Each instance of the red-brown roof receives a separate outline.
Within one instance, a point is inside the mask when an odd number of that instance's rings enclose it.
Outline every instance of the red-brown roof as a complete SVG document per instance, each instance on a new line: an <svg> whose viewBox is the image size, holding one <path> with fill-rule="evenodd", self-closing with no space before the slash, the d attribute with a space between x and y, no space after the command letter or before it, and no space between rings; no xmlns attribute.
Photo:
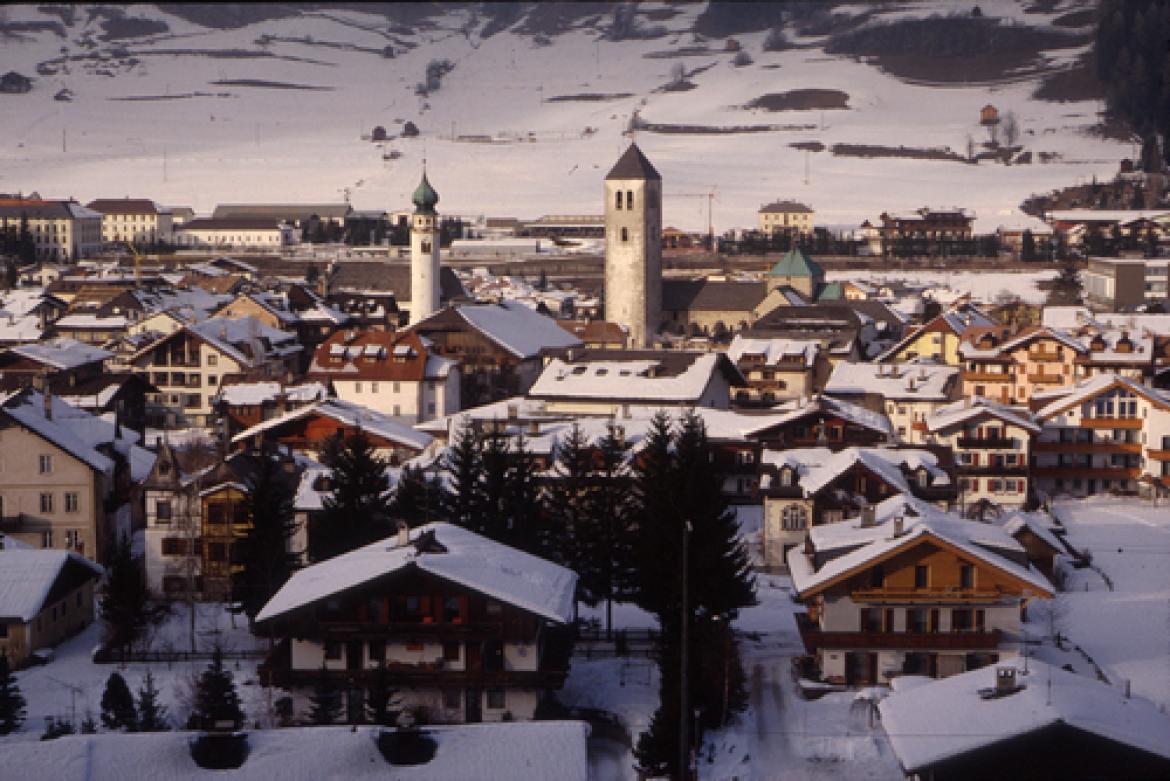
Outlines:
<svg viewBox="0 0 1170 781"><path fill-rule="evenodd" d="M417 333L411 332L394 333L380 330L343 329L334 333L316 349L309 371L311 378L322 380L368 380L418 382L424 380L428 353Z"/></svg>
<svg viewBox="0 0 1170 781"><path fill-rule="evenodd" d="M106 214L158 214L159 210L154 202L148 199L136 199L125 198L121 199L97 199L87 204L87 208Z"/></svg>

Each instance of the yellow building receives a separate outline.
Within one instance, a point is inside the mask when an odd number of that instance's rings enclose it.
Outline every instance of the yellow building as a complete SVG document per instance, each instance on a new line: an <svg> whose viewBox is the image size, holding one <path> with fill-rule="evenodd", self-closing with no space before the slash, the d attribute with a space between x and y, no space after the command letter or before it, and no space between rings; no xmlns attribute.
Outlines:
<svg viewBox="0 0 1170 781"><path fill-rule="evenodd" d="M760 231L770 236L779 234L810 235L813 231L813 221L814 211L809 207L801 203L789 200L778 200L760 208L758 212Z"/></svg>

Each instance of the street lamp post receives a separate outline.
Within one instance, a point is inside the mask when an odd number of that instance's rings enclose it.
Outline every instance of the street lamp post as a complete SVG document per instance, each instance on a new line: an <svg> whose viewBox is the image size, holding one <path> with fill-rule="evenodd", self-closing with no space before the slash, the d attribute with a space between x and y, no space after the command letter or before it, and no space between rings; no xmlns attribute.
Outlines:
<svg viewBox="0 0 1170 781"><path fill-rule="evenodd" d="M681 652L679 731L680 730L679 746L678 779L690 780L690 755L688 735L689 720L688 687L688 630L689 626L688 597L689 539L692 529L690 522L686 521L683 528L682 545Z"/></svg>

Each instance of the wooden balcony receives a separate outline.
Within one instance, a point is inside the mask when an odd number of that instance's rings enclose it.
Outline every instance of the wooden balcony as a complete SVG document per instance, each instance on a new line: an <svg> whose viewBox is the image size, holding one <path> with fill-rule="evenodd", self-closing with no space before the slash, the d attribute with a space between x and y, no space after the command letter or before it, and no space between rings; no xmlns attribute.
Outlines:
<svg viewBox="0 0 1170 781"><path fill-rule="evenodd" d="M1062 375L1045 373L1029 373L1027 377L1028 382L1034 385L1065 385L1068 381Z"/></svg>
<svg viewBox="0 0 1170 781"><path fill-rule="evenodd" d="M1014 381L1014 375L1007 372L1000 373L977 371L962 371L960 375L963 382L974 382L1011 383Z"/></svg>
<svg viewBox="0 0 1170 781"><path fill-rule="evenodd" d="M1082 418L1081 425L1082 428L1100 429L1127 429L1140 430L1142 427L1142 420L1138 418L1104 417Z"/></svg>
<svg viewBox="0 0 1170 781"><path fill-rule="evenodd" d="M957 446L962 449L1000 449L1009 450L1016 449L1017 444L1017 440L1013 438L997 437L961 436L957 438Z"/></svg>
<svg viewBox="0 0 1170 781"><path fill-rule="evenodd" d="M1170 450L1164 449L1149 449L1146 454L1148 458L1161 461L1170 461Z"/></svg>
<svg viewBox="0 0 1170 781"><path fill-rule="evenodd" d="M974 465L960 465L956 466L959 475L980 476L1026 477L1028 473L1027 465L990 465L986 464Z"/></svg>
<svg viewBox="0 0 1170 781"><path fill-rule="evenodd" d="M851 599L857 603L906 604L915 604L934 603L951 605L956 604L970 604L974 605L997 604L1006 601L1014 601L1015 597L998 590L987 590L961 589L957 587L903 588L886 586L879 588L855 589L851 594Z"/></svg>
<svg viewBox="0 0 1170 781"><path fill-rule="evenodd" d="M1035 362L1062 363L1064 359L1057 353L1042 350L1027 352L1028 359Z"/></svg>
<svg viewBox="0 0 1170 781"><path fill-rule="evenodd" d="M1141 443L1121 443L1097 441L1095 442L1034 442L1031 449L1035 453L1054 453L1117 454L1121 453L1138 455L1141 451Z"/></svg>
<svg viewBox="0 0 1170 781"><path fill-rule="evenodd" d="M921 651L986 651L998 649L1002 637L997 630L939 633L881 632L826 632L800 624L801 636L808 653L815 653L819 650L898 650Z"/></svg>
<svg viewBox="0 0 1170 781"><path fill-rule="evenodd" d="M1067 478L1104 479L1122 480L1129 479L1137 479L1141 473L1140 468L1098 467L1100 468L1069 466L1065 467L1055 466L1053 467L1032 467L1032 474L1033 478Z"/></svg>

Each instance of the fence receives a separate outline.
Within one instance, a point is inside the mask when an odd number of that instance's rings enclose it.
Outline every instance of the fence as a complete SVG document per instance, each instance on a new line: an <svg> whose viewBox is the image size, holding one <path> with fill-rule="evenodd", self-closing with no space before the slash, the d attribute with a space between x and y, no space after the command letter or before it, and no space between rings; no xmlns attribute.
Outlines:
<svg viewBox="0 0 1170 781"><path fill-rule="evenodd" d="M211 660L214 650L183 651L173 650L160 651L132 650L127 653L120 649L99 648L93 655L93 662L99 664L152 663L170 663L186 661L200 661ZM263 659L268 653L266 649L252 649L248 650L221 650L222 657L225 661L234 660Z"/></svg>

